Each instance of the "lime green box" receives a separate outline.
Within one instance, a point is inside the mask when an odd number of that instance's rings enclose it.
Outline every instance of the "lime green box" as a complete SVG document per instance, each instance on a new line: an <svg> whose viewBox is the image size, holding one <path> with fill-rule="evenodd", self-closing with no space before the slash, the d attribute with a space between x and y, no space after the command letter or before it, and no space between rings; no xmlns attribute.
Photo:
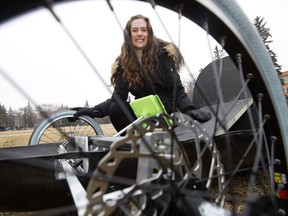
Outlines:
<svg viewBox="0 0 288 216"><path fill-rule="evenodd" d="M163 104L161 100L158 95L150 95L148 96L134 100L135 101L130 102L130 106L131 106L137 118L142 117L156 116L157 115L161 113L167 113Z"/></svg>
<svg viewBox="0 0 288 216"><path fill-rule="evenodd" d="M163 114L161 113L167 114L165 107L162 102L158 95L150 95L145 97L137 99L129 103L134 112L137 118L144 117L144 118L152 116L156 116L159 114ZM168 125L170 126L172 125L172 121L165 118Z"/></svg>

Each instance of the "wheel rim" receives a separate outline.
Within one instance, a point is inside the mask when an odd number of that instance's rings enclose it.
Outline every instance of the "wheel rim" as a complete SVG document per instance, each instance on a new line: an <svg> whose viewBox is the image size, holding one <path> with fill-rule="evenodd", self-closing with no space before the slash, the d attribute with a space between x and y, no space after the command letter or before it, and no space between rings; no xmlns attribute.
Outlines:
<svg viewBox="0 0 288 216"><path fill-rule="evenodd" d="M30 138L29 145L43 144L48 143L61 143L65 141L69 140L70 137L77 136L91 136L104 135L98 123L89 117L83 116L75 121L73 114L76 111L64 111L62 112L53 114L48 118L41 122L39 126L35 129Z"/></svg>
<svg viewBox="0 0 288 216"><path fill-rule="evenodd" d="M287 158L288 153L287 144L287 121L288 115L281 115L287 112L287 107L284 98L283 93L276 75L272 75L275 71L266 53L257 53L257 51L264 51L263 45L259 42L259 38L253 33L251 26L247 19L243 19L238 7L235 7L236 4L226 1L197 2L191 1L185 1L184 4L183 14L192 20L199 24L208 17L209 21L207 30L216 38L224 36L233 40L227 39L225 50L230 54L231 58L238 66L244 77L253 72L254 76L248 83L248 86L251 91L257 110L258 117L257 122L258 127L251 126L253 135L253 139L257 140L257 144L261 143L259 152L263 148L262 144L268 143L267 151L269 151L270 168L268 167L269 174L268 179L273 179L275 175L287 174ZM177 5L169 2L159 1L159 4L174 9ZM255 166L251 167L253 171L257 171L258 164L254 161ZM217 15L215 16L205 8L209 8ZM250 118L248 113L248 118L252 119L254 112L251 110ZM199 9L197 12L193 11L191 13L190 8ZM238 34L238 28L243 29L242 34ZM265 159L263 157L257 157L258 162ZM234 58L239 52L243 57ZM281 180L280 184L275 184L275 187L280 187L283 182ZM251 30L251 36L243 34ZM96 180L91 179L91 184L95 183ZM251 182L256 175L252 175ZM214 110L213 111L218 117L218 113ZM237 21L237 18L241 19L242 22ZM237 13L239 17L232 15ZM217 29L213 28L216 26L220 28ZM222 17L222 22L218 17ZM223 120L220 115L219 120ZM273 184L272 182L271 186L273 191ZM236 22L238 26L234 26ZM265 125L262 129L261 125ZM274 167L275 160L277 162ZM268 125L267 121L271 122ZM275 149L275 155L273 152Z"/></svg>

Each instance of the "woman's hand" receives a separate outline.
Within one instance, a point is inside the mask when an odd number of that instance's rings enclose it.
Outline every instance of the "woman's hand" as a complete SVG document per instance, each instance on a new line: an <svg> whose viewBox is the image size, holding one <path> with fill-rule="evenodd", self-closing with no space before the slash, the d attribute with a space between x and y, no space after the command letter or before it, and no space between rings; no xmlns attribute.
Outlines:
<svg viewBox="0 0 288 216"><path fill-rule="evenodd" d="M78 109L74 115L74 118L79 118L79 116L81 116L85 115L90 117L93 118L97 117L98 118L102 118L103 116L102 112L99 107L96 106L92 108L86 108L86 107Z"/></svg>
<svg viewBox="0 0 288 216"><path fill-rule="evenodd" d="M191 110L186 111L185 114L189 115L189 116L195 120L196 120L202 123L203 122L205 122L211 119L212 118L212 114L211 116L210 112L206 111L202 109L195 110L191 109Z"/></svg>

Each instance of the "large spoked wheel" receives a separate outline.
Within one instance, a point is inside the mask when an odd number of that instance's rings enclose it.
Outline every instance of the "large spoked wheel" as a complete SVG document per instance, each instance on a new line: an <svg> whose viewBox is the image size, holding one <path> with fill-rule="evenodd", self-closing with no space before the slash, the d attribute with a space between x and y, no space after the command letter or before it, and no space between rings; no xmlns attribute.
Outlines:
<svg viewBox="0 0 288 216"><path fill-rule="evenodd" d="M210 110L213 115L212 123L198 124L183 116L174 115L176 129L180 128L177 144L181 150L172 148L175 144L169 133L168 137L171 141L171 156L174 160L169 164L168 155L164 158L167 145L163 144L162 155L158 152L160 148L160 143L166 142L164 137L152 139L151 133L156 125L161 125L161 120L154 119L149 125L149 120L141 122L135 130L139 129L144 122L148 125L149 131L129 132L125 138L110 147L110 153L99 163L87 190L89 203L86 213L109 215L113 212L118 211L139 214L172 214L178 213L183 214L202 215L210 211L222 215L230 214L214 207L214 203L219 207L245 215L266 214L287 214L287 168L288 146L287 121L288 115L286 101L274 66L261 39L236 2L227 0L213 1L186 1L182 4L176 2L158 1L159 4L181 13L196 23L221 44L237 67L237 82L241 86L235 95L227 100L225 94L231 89L225 89L225 82L232 82L232 77L223 80L222 73L225 67L224 60L212 62L212 68L209 78L213 81L214 92L217 96L216 104L211 102L206 92L207 84L194 86L205 102L206 108ZM115 180L124 176L115 173L123 168L123 159L138 158L139 164L148 157L135 146L141 140L150 152L151 160L155 162L149 166L150 172L146 170L146 179L138 179L141 167L138 163L136 182L113 196L109 188L118 182L123 187L124 182ZM207 192L211 197L195 194L195 189ZM127 142L130 146L129 154L121 149ZM187 155L191 168L184 161ZM213 204L205 206L206 201ZM103 182L105 175L108 182ZM153 134L157 136L157 129ZM168 130L162 125L164 131ZM176 176L181 176L180 181Z"/></svg>
<svg viewBox="0 0 288 216"><path fill-rule="evenodd" d="M213 119L209 122L201 124L184 115L175 113L171 117L176 127L175 131L165 125L166 119L160 117L144 120L134 126L133 130L128 131L126 136L111 145L110 150L99 163L93 174L89 173L90 181L86 193L87 202L77 203L78 211L87 215L109 215L119 211L121 215L230 215L231 211L246 215L260 215L265 213L269 215L288 215L287 159L288 155L288 113L286 101L276 71L264 45L255 29L235 1L230 0L192 1L194 0L174 1L160 0L155 2L188 18L205 30L208 36L214 37L228 54L233 63L237 66L239 91L227 100L222 80L224 61L212 62L211 78L217 98L216 103L212 103L205 90L208 86L195 85L195 87L205 102L205 106L213 115ZM35 143L39 143L40 136L47 128L43 126L36 134ZM149 126L143 130L143 125Z"/></svg>
<svg viewBox="0 0 288 216"><path fill-rule="evenodd" d="M29 140L29 145L32 145L48 143L62 143L68 140L70 136L90 136L103 135L103 131L99 125L95 120L88 116L82 116L78 118L80 119L74 120L73 114L77 111L70 110L68 111L63 111L53 114L46 119L41 122L38 126L33 132Z"/></svg>

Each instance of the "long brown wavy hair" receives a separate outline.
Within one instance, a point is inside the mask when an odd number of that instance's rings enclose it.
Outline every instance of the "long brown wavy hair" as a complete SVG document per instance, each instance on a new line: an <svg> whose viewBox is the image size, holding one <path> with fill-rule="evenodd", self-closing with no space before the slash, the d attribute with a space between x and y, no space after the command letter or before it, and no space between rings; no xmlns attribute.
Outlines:
<svg viewBox="0 0 288 216"><path fill-rule="evenodd" d="M123 33L124 33L124 41L121 48L121 54L117 57L116 62L122 66L123 70L123 78L129 83L129 87L135 90L137 90L143 86L143 81L144 77L143 73L144 69L149 77L153 77L154 70L158 66L158 62L157 57L160 47L164 47L172 43L170 43L160 39L155 36L149 18L146 17L140 14L132 16L127 23ZM148 41L146 47L142 50L141 66L138 59L131 41L131 25L133 21L138 19L142 19L146 22L147 26L148 36ZM175 58L176 68L179 70L182 65L184 61L182 56L178 49L177 49L175 45L175 49L177 52ZM114 74L112 70L111 82L114 87L116 83L117 74L115 69Z"/></svg>

